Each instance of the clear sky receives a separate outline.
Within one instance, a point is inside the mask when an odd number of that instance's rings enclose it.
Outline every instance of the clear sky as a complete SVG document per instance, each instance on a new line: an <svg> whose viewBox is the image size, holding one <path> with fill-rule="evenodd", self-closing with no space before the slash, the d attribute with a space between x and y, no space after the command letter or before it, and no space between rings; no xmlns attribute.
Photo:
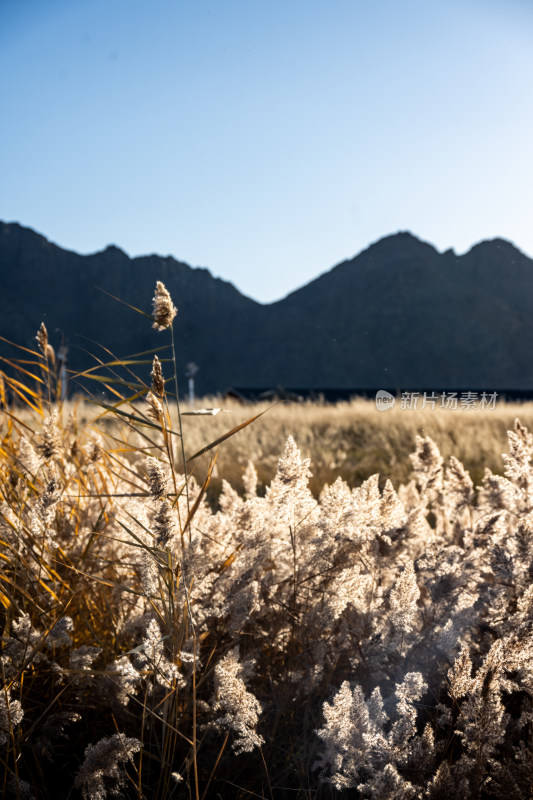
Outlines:
<svg viewBox="0 0 533 800"><path fill-rule="evenodd" d="M169 254L233 282L242 292L266 303L279 298L385 235L405 229L443 249L467 250L479 240L501 236L533 255L533 3L524 0L133 0L0 0L0 73L2 77L0 124L0 219L28 225L63 247L87 254L115 243L132 256L150 253Z"/></svg>

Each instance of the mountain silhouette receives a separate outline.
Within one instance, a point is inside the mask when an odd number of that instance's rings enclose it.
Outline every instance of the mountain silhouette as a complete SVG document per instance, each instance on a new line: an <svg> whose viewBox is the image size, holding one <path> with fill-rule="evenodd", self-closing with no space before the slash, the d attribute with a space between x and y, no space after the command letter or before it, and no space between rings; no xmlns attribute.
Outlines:
<svg viewBox="0 0 533 800"><path fill-rule="evenodd" d="M175 323L178 371L182 377L187 363L193 361L201 367L196 380L198 393L222 391L229 387L297 387L310 390L384 388L533 390L533 372L530 355L533 344L533 261L504 239L485 240L460 257L451 250L442 253L406 231L385 237L277 302L263 305L243 295L230 283L213 277L207 269L193 268L172 258L155 255L130 258L115 245L88 256L61 249L39 234L16 223L0 223L0 273L3 307L0 317L0 336L33 348L35 333L44 319L53 344L69 343L69 368L80 369L94 365L94 356L109 359L101 344L120 357L168 344L168 335L151 330L150 321L110 297L109 293L149 313L156 279L164 282L179 310Z"/></svg>

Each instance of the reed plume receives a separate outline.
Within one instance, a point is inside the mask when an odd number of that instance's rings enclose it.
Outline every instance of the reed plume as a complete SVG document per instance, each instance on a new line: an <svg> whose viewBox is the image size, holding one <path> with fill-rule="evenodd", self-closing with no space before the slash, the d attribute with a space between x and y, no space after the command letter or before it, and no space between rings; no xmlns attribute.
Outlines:
<svg viewBox="0 0 533 800"><path fill-rule="evenodd" d="M165 330L171 326L173 321L177 314L177 309L173 304L169 292L161 281L157 281L154 296L152 301L153 307L153 328L159 331Z"/></svg>
<svg viewBox="0 0 533 800"><path fill-rule="evenodd" d="M165 383L163 375L161 363L157 355L154 355L151 376L152 382L151 391L160 398L163 398L165 391Z"/></svg>
<svg viewBox="0 0 533 800"><path fill-rule="evenodd" d="M47 329L43 321L35 337L38 343L40 349L45 358L53 364L55 363L55 352L53 347L49 344L48 335Z"/></svg>

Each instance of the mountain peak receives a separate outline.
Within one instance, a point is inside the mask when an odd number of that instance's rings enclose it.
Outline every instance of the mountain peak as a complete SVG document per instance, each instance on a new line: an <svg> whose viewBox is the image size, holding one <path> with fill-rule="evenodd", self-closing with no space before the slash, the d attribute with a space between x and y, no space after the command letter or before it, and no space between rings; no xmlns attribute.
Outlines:
<svg viewBox="0 0 533 800"><path fill-rule="evenodd" d="M500 257L518 255L524 257L525 255L514 243L506 239L497 237L493 239L483 240L472 247L467 253L469 256L473 254L481 256L496 255Z"/></svg>
<svg viewBox="0 0 533 800"><path fill-rule="evenodd" d="M438 252L433 245L420 239L409 231L402 230L395 233L383 237L370 245L364 252L373 254L376 252L384 253L389 252L393 253L404 252L411 254L415 252L420 252L427 253L429 249L435 253Z"/></svg>
<svg viewBox="0 0 533 800"><path fill-rule="evenodd" d="M124 258L124 257L129 259L127 253L117 246L113 244L109 244L105 249L94 254L95 255L104 255L108 257L119 257Z"/></svg>

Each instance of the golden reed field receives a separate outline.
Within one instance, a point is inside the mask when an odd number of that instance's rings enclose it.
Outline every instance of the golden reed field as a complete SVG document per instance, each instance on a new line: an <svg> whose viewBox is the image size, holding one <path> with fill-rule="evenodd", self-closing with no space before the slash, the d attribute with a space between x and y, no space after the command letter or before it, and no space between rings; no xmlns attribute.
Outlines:
<svg viewBox="0 0 533 800"><path fill-rule="evenodd" d="M481 482L487 467L494 472L503 473L502 453L507 451L507 433L517 417L533 431L533 403L508 403L496 400L495 407L483 410L448 410L437 407L414 410L401 409L398 402L392 410L377 412L374 401L359 399L336 404L298 403L255 403L243 406L217 397L203 400L197 406L220 407L225 410L213 417L205 417L200 425L195 418L187 416L183 419L184 439L191 453L201 448L205 441L219 437L228 429L263 411L265 415L234 437L229 438L220 449L213 483L218 485L223 477L242 493L242 476L248 461L253 460L261 486L266 486L275 476L278 461L288 437L293 435L303 456L311 460L311 475L309 485L314 495L318 497L325 484L331 484L340 476L353 488L374 474L379 472L381 485L389 478L396 487L412 479L412 463L409 457L414 450L417 435L428 435L437 443L444 460L453 455L462 462L476 483Z"/></svg>
<svg viewBox="0 0 533 800"><path fill-rule="evenodd" d="M33 349L19 348L17 360L4 358L0 384L0 762L1 797L46 800L262 798L369 798L373 800L530 798L533 794L533 404L478 410L377 411L372 402L246 406L211 399L203 405L222 411L191 414L179 396L173 349L180 330L175 307L164 286L157 284L148 321L160 330L165 355L139 354L126 361L112 358L83 377L98 388L100 402L62 403L55 356L43 324ZM148 384L137 378L138 370L152 370Z"/></svg>

